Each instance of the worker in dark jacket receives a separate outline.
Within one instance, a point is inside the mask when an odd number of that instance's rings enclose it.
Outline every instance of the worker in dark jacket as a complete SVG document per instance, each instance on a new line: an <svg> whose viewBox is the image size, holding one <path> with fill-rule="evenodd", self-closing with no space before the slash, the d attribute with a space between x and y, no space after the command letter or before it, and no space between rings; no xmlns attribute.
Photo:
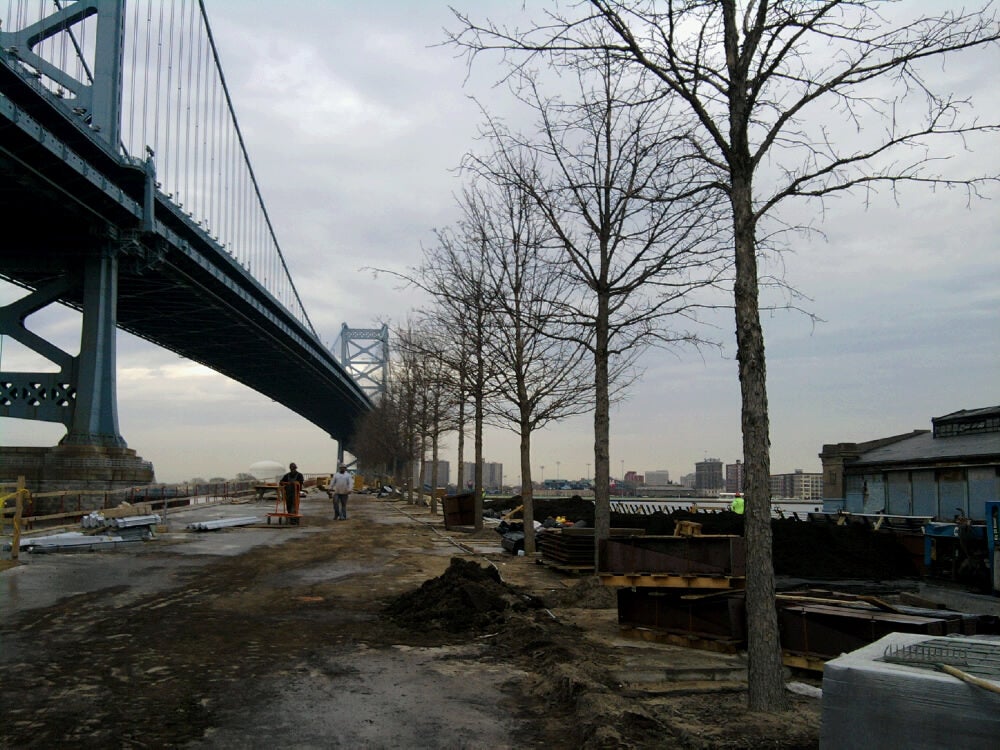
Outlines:
<svg viewBox="0 0 1000 750"><path fill-rule="evenodd" d="M304 482L304 476L297 470L297 466L293 461L289 466L289 471L281 478L280 483L284 496L286 507L286 512L290 515L297 515L298 511L297 502L298 497ZM298 523L298 518L293 519L289 519L290 523Z"/></svg>

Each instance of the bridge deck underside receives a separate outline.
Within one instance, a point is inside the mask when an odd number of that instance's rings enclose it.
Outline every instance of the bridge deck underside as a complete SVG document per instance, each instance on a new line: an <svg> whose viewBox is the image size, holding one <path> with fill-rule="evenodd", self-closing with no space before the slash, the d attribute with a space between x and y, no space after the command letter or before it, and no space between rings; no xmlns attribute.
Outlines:
<svg viewBox="0 0 1000 750"><path fill-rule="evenodd" d="M206 245L169 206L158 205L157 218L167 224L156 237L133 235L138 240L124 244L119 263L118 327L222 373L281 403L341 440L349 443L355 419L371 406L366 396L315 337L218 250ZM32 289L65 274L80 274L83 256L108 242L108 227L115 227L121 236L137 230L141 219L141 172L108 159L102 165L100 153L79 159L75 152L60 149L0 115L0 203L4 208L4 229L0 239L0 277ZM83 304L79 289L62 300L78 310ZM9 105L0 95L0 105Z"/></svg>

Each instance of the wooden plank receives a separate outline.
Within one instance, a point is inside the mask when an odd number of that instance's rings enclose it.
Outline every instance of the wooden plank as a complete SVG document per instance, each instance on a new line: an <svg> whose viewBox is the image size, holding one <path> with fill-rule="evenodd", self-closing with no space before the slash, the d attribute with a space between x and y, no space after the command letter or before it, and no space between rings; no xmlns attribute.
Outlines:
<svg viewBox="0 0 1000 750"><path fill-rule="evenodd" d="M559 563L552 560L540 557L536 559L536 563L560 572L575 573L593 572L595 566L591 565L571 565Z"/></svg>
<svg viewBox="0 0 1000 750"><path fill-rule="evenodd" d="M523 510L524 506L522 504L502 516L500 519L506 521L512 519L515 515Z"/></svg>
<svg viewBox="0 0 1000 750"><path fill-rule="evenodd" d="M947 606L939 602L913 594L909 592L899 592L900 601L904 604L931 610L938 609L947 609Z"/></svg>
<svg viewBox="0 0 1000 750"><path fill-rule="evenodd" d="M693 636L676 634L644 627L638 627L623 625L620 631L623 636L634 639L720 653L733 654L737 653L743 645L739 642L729 639L702 638Z"/></svg>
<svg viewBox="0 0 1000 750"><path fill-rule="evenodd" d="M815 596L788 594L784 594L779 593L775 596L779 604L783 602L819 604L831 606L853 606L860 609L869 610L873 610L874 606L866 602L859 602L857 599L829 598L822 596Z"/></svg>
<svg viewBox="0 0 1000 750"><path fill-rule="evenodd" d="M787 608L791 611L815 615L828 615L845 619L876 620L881 622L920 626L931 623L939 623L944 624L944 619L934 618L875 610L863 610L847 606L803 605L795 605Z"/></svg>
<svg viewBox="0 0 1000 750"><path fill-rule="evenodd" d="M782 651L782 660L784 665L789 667L818 672L822 673L825 666L826 660L816 656L793 653L789 651Z"/></svg>

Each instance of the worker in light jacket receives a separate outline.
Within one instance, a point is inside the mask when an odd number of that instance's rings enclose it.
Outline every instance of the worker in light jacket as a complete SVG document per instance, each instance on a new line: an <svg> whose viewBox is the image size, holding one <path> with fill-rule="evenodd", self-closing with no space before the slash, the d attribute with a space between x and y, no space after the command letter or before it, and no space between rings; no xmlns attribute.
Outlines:
<svg viewBox="0 0 1000 750"><path fill-rule="evenodd" d="M335 515L335 520L347 520L347 515L346 510L348 497L353 485L353 478L347 471L346 466L340 465L337 472L333 476L329 491L332 495Z"/></svg>

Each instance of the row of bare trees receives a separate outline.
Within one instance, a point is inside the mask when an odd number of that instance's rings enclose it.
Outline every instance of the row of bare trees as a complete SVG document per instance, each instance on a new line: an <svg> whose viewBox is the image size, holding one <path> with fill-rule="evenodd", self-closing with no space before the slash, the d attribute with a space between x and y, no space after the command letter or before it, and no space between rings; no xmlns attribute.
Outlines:
<svg viewBox="0 0 1000 750"><path fill-rule="evenodd" d="M824 199L917 182L933 188L963 188L971 198L998 176L946 170L949 158L969 147L975 137L997 132L997 123L977 120L967 98L936 90L932 80L945 60L963 52L995 48L1000 35L997 11L991 3L972 10L945 3L938 14L921 15L920 3L907 3L905 13L895 3L870 0L584 0L555 4L541 12L537 22L509 27L458 13L450 41L469 55L470 64L484 55L503 60L502 75L515 81L534 66L572 72L586 65L621 65L645 79L642 89L650 99L668 101L675 116L670 127L684 143L690 181L671 184L669 195L696 190L704 201L720 200L726 219L718 247L734 265L731 291L741 392L746 504L749 706L756 710L777 710L786 706L775 609L768 484L770 443L764 340L760 317L760 260L789 225L780 209L796 198L819 203L817 215L826 210Z"/></svg>
<svg viewBox="0 0 1000 750"><path fill-rule="evenodd" d="M466 407L472 412L476 498L481 498L482 427L487 423L512 430L519 437L526 552L534 552L531 435L555 420L585 412L594 413L596 535L605 538L610 527L610 404L625 393L641 353L650 345L700 344L698 333L677 329L675 321L692 322L699 307L710 303L698 292L718 285L727 272L726 256L719 252L720 206L712 194L692 187L699 180L666 100L646 95L643 75L607 57L592 65L584 62L577 66L571 95L545 95L541 75L521 71L515 93L535 117L529 128L513 131L484 109L483 150L468 154L463 167L468 182L459 200L460 218L455 225L437 232L420 265L399 276L425 293L430 303L417 312L407 331L396 334L401 347L420 362L426 381L450 390L440 419L432 408L427 426L434 467L437 430L458 429L459 464L463 463ZM434 391L430 386L417 390L421 400ZM476 525L481 525L481 506L477 504Z"/></svg>
<svg viewBox="0 0 1000 750"><path fill-rule="evenodd" d="M428 303L402 335L399 382L395 418L409 436L399 438L410 461L438 445L439 431L457 429L461 464L467 407L472 409L476 498L481 498L482 425L499 423L520 435L527 551L533 550L530 452L532 432L566 415L593 410L596 537L603 540L610 530L610 404L625 391L647 346L707 344L697 318L704 307L729 307L734 314L745 467L750 708L773 711L786 706L775 611L769 502L770 440L759 264L789 230L807 229L779 211L793 199L816 201L822 214L825 198L911 183L965 189L972 198L998 176L949 173L940 157L968 146L971 138L996 132L998 124L979 122L965 99L936 91L926 77L926 62L997 44L1000 31L993 8L900 19L894 8L876 0L691 0L582 0L552 5L536 22L511 28L456 12L450 43L469 54L470 65L487 53L500 57L500 82L534 115L531 127L516 129L484 109L481 149L466 156L460 221L438 233L422 264L401 276L427 294Z"/></svg>

